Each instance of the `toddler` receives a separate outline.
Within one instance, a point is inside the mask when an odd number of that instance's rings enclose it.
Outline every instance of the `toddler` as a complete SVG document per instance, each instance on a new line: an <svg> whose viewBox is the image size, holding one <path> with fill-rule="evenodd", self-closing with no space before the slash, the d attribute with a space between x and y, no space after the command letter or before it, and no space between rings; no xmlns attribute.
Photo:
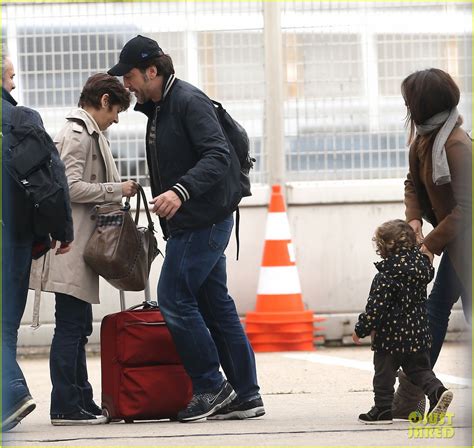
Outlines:
<svg viewBox="0 0 474 448"><path fill-rule="evenodd" d="M385 424L392 423L392 404L396 374L400 366L411 382L423 389L430 402L429 414L444 415L453 397L452 391L447 390L431 369L429 353L431 339L426 310L426 286L433 279L434 271L431 258L419 251L413 229L403 220L391 220L376 228L374 239L376 250L383 260L375 264L378 271L373 280L368 299L365 312L360 315L352 337L356 344L360 344L360 339L371 334L375 372L373 380L375 406L367 413L359 415L359 421L366 424Z"/></svg>

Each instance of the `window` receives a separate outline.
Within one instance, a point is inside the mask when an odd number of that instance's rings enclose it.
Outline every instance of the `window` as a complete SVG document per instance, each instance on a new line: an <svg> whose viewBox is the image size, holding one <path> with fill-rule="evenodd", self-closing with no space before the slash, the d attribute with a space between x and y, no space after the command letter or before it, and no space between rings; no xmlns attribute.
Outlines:
<svg viewBox="0 0 474 448"><path fill-rule="evenodd" d="M214 32L200 32L198 38L198 55L200 79L200 85L207 94L222 101L231 100L237 101L248 100L262 101L264 97L264 65L263 36L261 31L244 31Z"/></svg>
<svg viewBox="0 0 474 448"><path fill-rule="evenodd" d="M138 33L134 27L122 28L118 29L104 26L83 28L59 27L44 27L18 28L18 70L21 81L25 103L35 108L48 107L72 107L76 105L83 85L89 76L94 73L106 70L117 62L123 43Z"/></svg>
<svg viewBox="0 0 474 448"><path fill-rule="evenodd" d="M411 73L417 70L434 67L447 71L454 78L463 94L469 94L472 89L472 75L471 71L472 49L472 40L470 36L449 35L440 33L432 34L384 34L377 36L378 67L379 77L379 91L381 95L399 95L401 81Z"/></svg>
<svg viewBox="0 0 474 448"><path fill-rule="evenodd" d="M287 95L291 97L320 98L328 98L360 96L364 95L364 79L361 40L360 35L352 33L322 33L319 29L307 30L301 30L295 29L286 31L283 35L284 58L286 69Z"/></svg>

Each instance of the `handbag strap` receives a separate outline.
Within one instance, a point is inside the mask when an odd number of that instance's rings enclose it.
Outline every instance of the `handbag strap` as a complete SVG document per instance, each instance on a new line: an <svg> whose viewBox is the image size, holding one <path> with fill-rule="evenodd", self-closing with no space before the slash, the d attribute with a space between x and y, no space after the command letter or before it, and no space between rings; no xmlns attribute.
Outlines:
<svg viewBox="0 0 474 448"><path fill-rule="evenodd" d="M138 192L136 205L135 224L138 225L139 218L141 209L141 199L143 199L143 201L144 207L148 222L148 229L153 232L154 232L154 225L149 209L146 199L146 196L142 186L138 183Z"/></svg>

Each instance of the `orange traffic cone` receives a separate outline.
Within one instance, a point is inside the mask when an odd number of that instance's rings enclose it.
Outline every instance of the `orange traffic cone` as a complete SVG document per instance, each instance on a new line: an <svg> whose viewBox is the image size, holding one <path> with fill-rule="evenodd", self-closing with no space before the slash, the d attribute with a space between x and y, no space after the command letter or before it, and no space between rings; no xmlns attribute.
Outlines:
<svg viewBox="0 0 474 448"><path fill-rule="evenodd" d="M299 278L295 260L294 248L291 239L290 229L280 185L273 185L267 222L263 257L258 286L256 310L246 314L246 332L255 351L277 351L314 350L314 332L320 328L314 328L314 322L323 320L315 317L313 311L304 309Z"/></svg>

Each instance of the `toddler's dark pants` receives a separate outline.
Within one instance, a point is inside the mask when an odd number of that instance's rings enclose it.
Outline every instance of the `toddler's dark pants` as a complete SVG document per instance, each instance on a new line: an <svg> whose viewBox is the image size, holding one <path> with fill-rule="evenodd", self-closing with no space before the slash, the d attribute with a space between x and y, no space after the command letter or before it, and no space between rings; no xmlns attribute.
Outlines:
<svg viewBox="0 0 474 448"><path fill-rule="evenodd" d="M398 369L401 367L412 383L422 388L425 394L429 396L444 384L436 377L431 368L429 351L409 353L398 353L392 354L385 352L374 352L374 360L375 374L373 379L373 383L375 398L375 406L379 408L387 407L391 407L394 394L394 386Z"/></svg>

